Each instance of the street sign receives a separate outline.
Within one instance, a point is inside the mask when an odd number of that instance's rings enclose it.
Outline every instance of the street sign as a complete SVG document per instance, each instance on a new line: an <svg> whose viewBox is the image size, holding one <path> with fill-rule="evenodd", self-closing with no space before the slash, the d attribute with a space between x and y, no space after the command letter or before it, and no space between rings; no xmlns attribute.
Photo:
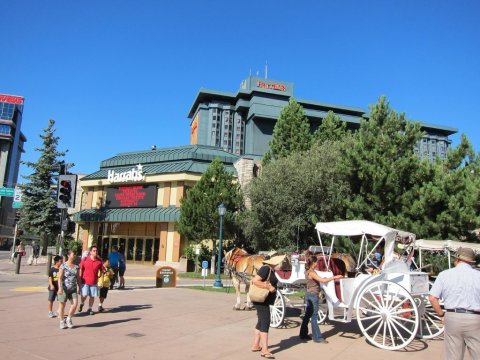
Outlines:
<svg viewBox="0 0 480 360"><path fill-rule="evenodd" d="M204 260L203 262L202 260L202 268L204 269L208 268L208 261Z"/></svg>
<svg viewBox="0 0 480 360"><path fill-rule="evenodd" d="M12 204L12 208L22 208L23 206L23 202L13 202Z"/></svg>
<svg viewBox="0 0 480 360"><path fill-rule="evenodd" d="M1 189L0 187L0 196L11 197L15 196L14 195L15 189L13 188L6 188L2 187Z"/></svg>

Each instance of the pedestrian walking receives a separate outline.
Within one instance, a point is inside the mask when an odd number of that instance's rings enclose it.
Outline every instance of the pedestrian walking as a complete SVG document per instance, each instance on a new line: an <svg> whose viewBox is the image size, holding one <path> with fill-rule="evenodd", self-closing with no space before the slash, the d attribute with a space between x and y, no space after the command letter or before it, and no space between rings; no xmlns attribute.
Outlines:
<svg viewBox="0 0 480 360"><path fill-rule="evenodd" d="M323 336L320 330L318 323L319 299L320 287L320 283L327 283L344 277L342 275L338 275L327 278L320 277L315 271L317 264L317 257L314 255L310 255L306 262L305 278L306 280L306 290L305 294L306 306L305 314L300 329L300 333L299 335L302 340L312 340L317 343L329 343ZM308 322L311 321L312 336L308 336Z"/></svg>
<svg viewBox="0 0 480 360"><path fill-rule="evenodd" d="M54 264L49 270L48 281L49 282L48 289L48 317L53 318L57 316L53 311L53 302L57 299L58 287L58 275L59 269L63 261L63 257L56 255L53 260Z"/></svg>
<svg viewBox="0 0 480 360"><path fill-rule="evenodd" d="M111 289L110 285L112 284L113 278L115 274L113 270L109 264L109 259L105 259L103 263L103 268L99 270L99 274L98 285L100 289L99 304L98 309L99 313L104 311L103 305L104 301L107 297L109 289Z"/></svg>
<svg viewBox="0 0 480 360"><path fill-rule="evenodd" d="M472 249L464 247L460 247L457 251L455 257L455 267L441 272L438 276L430 291L429 299L433 308L439 317L443 317L443 322L445 327L444 342L444 351L443 358L447 360L460 360L464 358L465 349L467 349L471 359L480 359L480 272L471 267L475 262L475 255ZM441 308L439 299L443 299L445 312Z"/></svg>
<svg viewBox="0 0 480 360"><path fill-rule="evenodd" d="M109 255L109 260L110 266L114 273L114 275L110 283L110 289L113 289L114 283L118 282L119 264L120 259L120 255L118 251L118 248L115 244L112 248L112 250Z"/></svg>
<svg viewBox="0 0 480 360"><path fill-rule="evenodd" d="M123 248L120 248L119 253L119 258L120 256L119 263L119 284L118 289L124 289L125 287L125 281L124 276L126 269L126 261Z"/></svg>
<svg viewBox="0 0 480 360"><path fill-rule="evenodd" d="M268 335L270 324L270 305L273 305L275 301L278 280L274 272L274 268L280 264L284 260L285 256L276 256L263 261L263 265L258 271L253 280L253 284L258 287L268 289L269 293L263 303L253 302L257 311L257 323L255 328L253 345L251 349L254 352L259 351L261 356L265 358L274 359L275 357L270 352L268 346Z"/></svg>
<svg viewBox="0 0 480 360"><path fill-rule="evenodd" d="M60 329L71 328L73 327L72 318L76 310L78 302L78 288L81 280L80 275L79 266L75 265L76 253L72 250L67 251L67 261L60 266L58 276L58 293L59 307ZM71 304L67 317L64 320L64 311L67 300L70 300Z"/></svg>
<svg viewBox="0 0 480 360"><path fill-rule="evenodd" d="M34 241L32 243L32 264L38 265L38 260L40 253L40 245Z"/></svg>
<svg viewBox="0 0 480 360"><path fill-rule="evenodd" d="M89 297L88 315L94 315L93 308L95 297L98 297L98 286L97 286L99 270L102 268L102 264L101 260L97 257L98 249L96 245L92 245L90 248L89 254L86 258L82 260L80 264L81 288L81 301L78 312L82 312L86 298Z"/></svg>

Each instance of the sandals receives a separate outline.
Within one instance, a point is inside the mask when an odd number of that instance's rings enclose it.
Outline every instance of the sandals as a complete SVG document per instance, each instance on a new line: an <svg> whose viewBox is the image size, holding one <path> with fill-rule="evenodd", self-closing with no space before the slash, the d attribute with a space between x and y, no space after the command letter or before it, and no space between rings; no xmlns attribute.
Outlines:
<svg viewBox="0 0 480 360"><path fill-rule="evenodd" d="M259 348L253 349L250 350L253 352L258 352L262 350L262 349L260 346Z"/></svg>
<svg viewBox="0 0 480 360"><path fill-rule="evenodd" d="M276 358L272 355L274 354L268 353L262 353L260 354L262 358L263 357L269 359L274 359Z"/></svg>

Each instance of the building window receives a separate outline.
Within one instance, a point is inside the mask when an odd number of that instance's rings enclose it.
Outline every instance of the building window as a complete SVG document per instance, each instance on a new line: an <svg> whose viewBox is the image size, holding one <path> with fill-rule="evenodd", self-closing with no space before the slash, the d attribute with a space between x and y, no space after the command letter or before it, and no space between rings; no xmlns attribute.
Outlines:
<svg viewBox="0 0 480 360"><path fill-rule="evenodd" d="M9 125L1 124L0 127L0 134L5 134L9 135L11 130L11 127Z"/></svg>

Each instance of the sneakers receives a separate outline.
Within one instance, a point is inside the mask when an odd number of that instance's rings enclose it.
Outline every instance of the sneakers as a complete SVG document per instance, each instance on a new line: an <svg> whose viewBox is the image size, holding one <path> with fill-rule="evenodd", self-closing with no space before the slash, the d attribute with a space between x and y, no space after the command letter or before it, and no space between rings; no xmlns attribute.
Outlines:
<svg viewBox="0 0 480 360"><path fill-rule="evenodd" d="M73 328L73 324L71 320L71 318L67 317L66 322L65 320L65 324L68 328L72 329L70 328Z"/></svg>
<svg viewBox="0 0 480 360"><path fill-rule="evenodd" d="M104 310L104 309L101 304L100 306L99 304L98 308L98 312L103 312Z"/></svg>
<svg viewBox="0 0 480 360"><path fill-rule="evenodd" d="M315 343L328 344L329 342L323 338L319 338L321 339L317 339L313 340Z"/></svg>
<svg viewBox="0 0 480 360"><path fill-rule="evenodd" d="M88 314L90 315L94 315L94 311L90 308L88 310Z"/></svg>
<svg viewBox="0 0 480 360"><path fill-rule="evenodd" d="M49 310L48 316L49 318L53 318L57 316L56 315L54 312L50 311Z"/></svg>
<svg viewBox="0 0 480 360"><path fill-rule="evenodd" d="M312 337L309 335L300 335L300 339L305 340L312 340Z"/></svg>
<svg viewBox="0 0 480 360"><path fill-rule="evenodd" d="M79 313L82 312L84 305L83 303L80 303L78 310Z"/></svg>
<svg viewBox="0 0 480 360"><path fill-rule="evenodd" d="M65 329L66 327L66 325L65 320L60 320L60 323L59 328L61 329Z"/></svg>

